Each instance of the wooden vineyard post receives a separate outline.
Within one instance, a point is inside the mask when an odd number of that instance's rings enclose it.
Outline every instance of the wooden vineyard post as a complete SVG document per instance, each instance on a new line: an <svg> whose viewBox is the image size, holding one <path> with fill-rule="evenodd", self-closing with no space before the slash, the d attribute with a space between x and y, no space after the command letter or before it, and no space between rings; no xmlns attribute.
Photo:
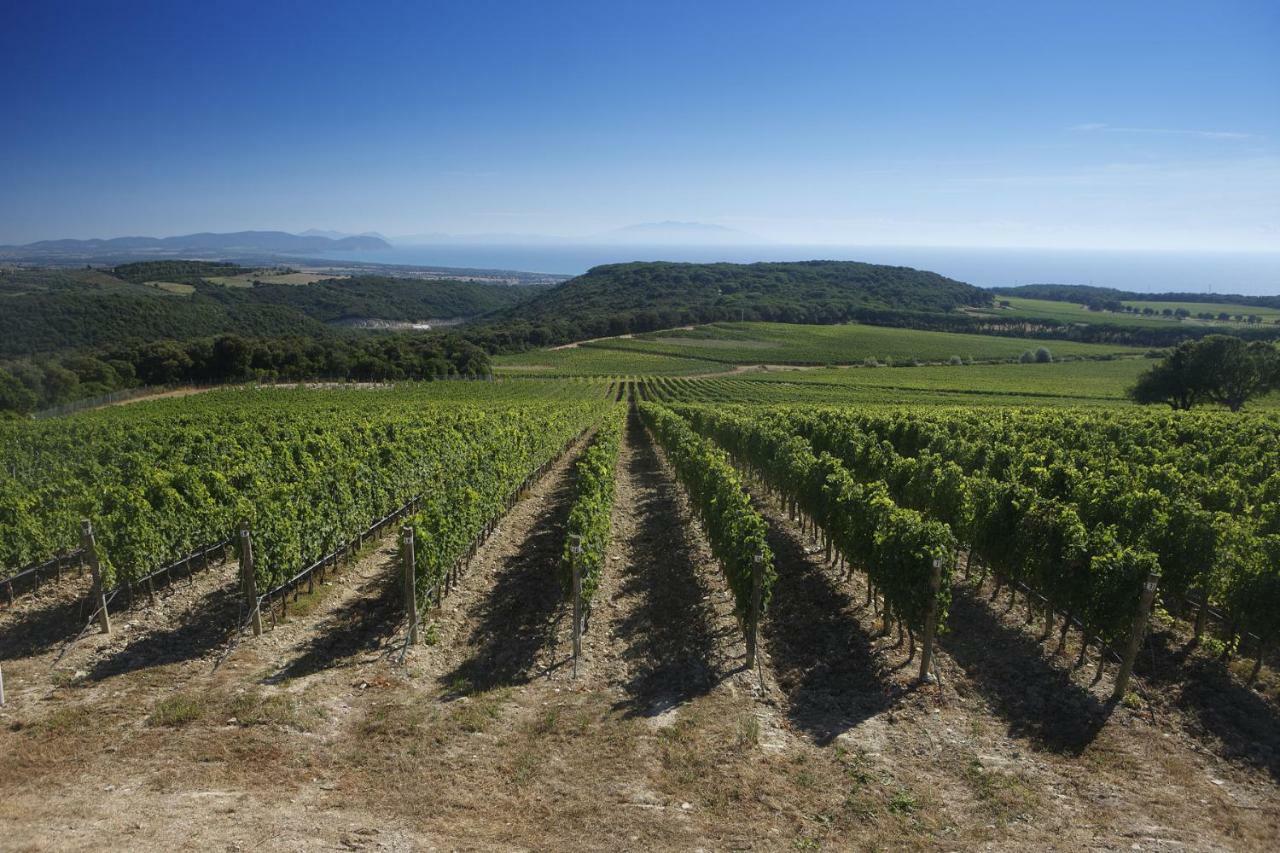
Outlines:
<svg viewBox="0 0 1280 853"><path fill-rule="evenodd" d="M417 645L419 640L416 586L414 530L412 526L406 524L402 529L403 590L405 599L406 613L409 627L408 636L409 645Z"/></svg>
<svg viewBox="0 0 1280 853"><path fill-rule="evenodd" d="M110 633L111 628L100 564L96 548L96 543L91 520L86 519L82 521L81 534L81 546L91 571L92 583L90 603L97 611L97 619L102 633Z"/></svg>
<svg viewBox="0 0 1280 853"><path fill-rule="evenodd" d="M746 665L748 669L754 669L756 664L759 620L761 607L762 589L763 555L757 553L752 560L752 589L747 637L747 658Z"/></svg>
<svg viewBox="0 0 1280 853"><path fill-rule="evenodd" d="M241 585L246 604L250 609L253 634L260 637L262 630L262 619L256 589L256 580L251 535L247 522L241 522L239 533L241 550L240 557Z"/></svg>
<svg viewBox="0 0 1280 853"><path fill-rule="evenodd" d="M576 679L578 663L581 652L582 606L582 594L580 556L582 552L581 535L572 533L570 547L571 557L570 561L572 577L573 615L573 626L572 643L574 663L573 675Z"/></svg>
<svg viewBox="0 0 1280 853"><path fill-rule="evenodd" d="M925 618L919 679L920 683L926 683L931 680L930 671L932 661L937 622L937 600L941 584L942 559L936 556L932 562L932 570L930 578L930 602Z"/></svg>
<svg viewBox="0 0 1280 853"><path fill-rule="evenodd" d="M4 707L6 703L5 696L4 687L3 672L1 667L0 669L0 707Z"/></svg>
<svg viewBox="0 0 1280 853"><path fill-rule="evenodd" d="M1116 678L1112 701L1117 702L1123 699L1132 670L1146 633L1147 624L1160 576L1154 573L1147 577L1144 582L1130 638Z"/></svg>

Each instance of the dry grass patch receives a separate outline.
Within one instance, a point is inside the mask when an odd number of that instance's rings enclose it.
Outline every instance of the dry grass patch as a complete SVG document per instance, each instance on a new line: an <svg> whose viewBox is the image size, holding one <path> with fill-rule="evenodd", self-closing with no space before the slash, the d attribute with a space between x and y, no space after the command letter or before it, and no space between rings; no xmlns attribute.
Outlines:
<svg viewBox="0 0 1280 853"><path fill-rule="evenodd" d="M984 766L978 758L973 758L964 770L964 778L987 813L1001 826L1011 822L1028 820L1035 812L1040 799L1022 777Z"/></svg>
<svg viewBox="0 0 1280 853"><path fill-rule="evenodd" d="M268 694L261 690L251 690L236 696L229 702L228 711L231 719L237 724L243 726L271 726L303 732L314 732L327 716L324 709L306 701L302 698L288 693L274 693Z"/></svg>
<svg viewBox="0 0 1280 853"><path fill-rule="evenodd" d="M511 697L511 688L502 687L464 696L455 701L451 717L455 725L464 732L471 734L483 733L495 721L499 719L503 707Z"/></svg>
<svg viewBox="0 0 1280 853"><path fill-rule="evenodd" d="M207 697L194 693L178 693L160 700L156 703L147 719L148 726L179 728L202 719L210 711Z"/></svg>

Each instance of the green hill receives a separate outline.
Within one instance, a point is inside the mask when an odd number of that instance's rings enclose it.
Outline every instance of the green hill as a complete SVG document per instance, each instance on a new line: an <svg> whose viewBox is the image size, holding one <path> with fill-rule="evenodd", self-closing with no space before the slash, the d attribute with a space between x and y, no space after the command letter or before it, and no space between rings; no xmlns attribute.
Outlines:
<svg viewBox="0 0 1280 853"><path fill-rule="evenodd" d="M536 300L485 318L500 323L521 323L551 327L554 338L570 340L725 320L748 320L824 324L865 318L866 313L887 312L947 313L963 307L985 307L992 303L988 291L932 273L908 268L854 262L808 261L791 263L709 264L657 262L602 265L549 290Z"/></svg>
<svg viewBox="0 0 1280 853"><path fill-rule="evenodd" d="M247 272L233 265L170 261L122 266L113 271L64 269L0 269L0 358L165 339L188 340L228 333L267 337L286 335L323 336L329 325L361 320L404 322L473 316L516 304L532 295L530 289L470 282L390 278L373 276L326 280L303 286L282 284L230 287L208 283L204 278Z"/></svg>

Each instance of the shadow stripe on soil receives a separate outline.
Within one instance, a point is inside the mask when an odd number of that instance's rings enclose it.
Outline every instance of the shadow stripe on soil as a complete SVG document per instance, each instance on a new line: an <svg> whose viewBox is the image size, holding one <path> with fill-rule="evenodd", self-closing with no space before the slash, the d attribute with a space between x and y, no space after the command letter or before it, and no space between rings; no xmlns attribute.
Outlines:
<svg viewBox="0 0 1280 853"><path fill-rule="evenodd" d="M1206 733L1222 742L1222 752L1226 758L1266 770L1274 780L1280 780L1280 716L1275 705L1231 675L1222 663L1203 654L1193 654L1192 648L1165 632L1157 632L1150 637L1146 648L1137 660L1136 673L1151 685L1171 692L1170 702L1195 722L1190 728L1197 734Z"/></svg>
<svg viewBox="0 0 1280 853"><path fill-rule="evenodd" d="M233 580L210 589L186 607L171 627L149 633L95 663L89 672L89 678L96 681L143 669L203 658L225 644L235 624L240 603L237 584Z"/></svg>
<svg viewBox="0 0 1280 853"><path fill-rule="evenodd" d="M530 672L536 661L539 650L554 640L554 624L564 599L556 572L563 546L568 515L572 507L574 478L572 472L580 446L565 473L560 475L545 495L546 508L497 570L494 582L481 602L468 613L468 618L477 621L467 641L475 649L465 661L440 678L440 683L451 691L461 684L469 690L485 690L500 686L526 683L534 677Z"/></svg>
<svg viewBox="0 0 1280 853"><path fill-rule="evenodd" d="M634 597L638 603L616 628L626 644L621 657L628 663L629 677L623 687L627 697L614 708L631 717L654 716L713 689L729 673L730 663L719 650L724 641L717 633L715 612L708 598L713 592L700 583L697 564L699 558L692 521L682 509L679 488L661 462L634 412L627 423L628 456L622 461L623 475L630 480L636 504L633 513L639 518L627 544L628 553L616 598Z"/></svg>
<svg viewBox="0 0 1280 853"><path fill-rule="evenodd" d="M321 624L312 629L312 635L303 651L268 680L273 681L312 674L338 665L362 651L377 651L391 639L404 620L404 605L398 553L393 543L388 553L384 546L376 561L374 573L362 580L356 595L329 614Z"/></svg>
<svg viewBox="0 0 1280 853"><path fill-rule="evenodd" d="M83 628L90 612L86 606L88 593L86 587L85 595L72 598L57 596L34 603L27 603L21 612L3 612L3 622L0 626L0 660L15 660L49 650L71 639Z"/></svg>
<svg viewBox="0 0 1280 853"><path fill-rule="evenodd" d="M773 551L778 575L769 609L762 624L762 637L775 678L786 696L787 714L793 725L824 746L844 732L894 705L902 691L879 677L870 635L864 630L854 612L859 608L852 587L841 583L809 556L797 534L757 502L768 525L768 544Z"/></svg>
<svg viewBox="0 0 1280 853"><path fill-rule="evenodd" d="M1040 641L1019 626L1007 625L986 601L960 585L955 586L948 618L948 630L939 636L939 646L961 669L997 715L1006 721L1011 737L1028 739L1042 748L1059 753L1078 756L1090 745L1108 718L1108 710L1099 699L1076 683L1067 667L1054 665Z"/></svg>

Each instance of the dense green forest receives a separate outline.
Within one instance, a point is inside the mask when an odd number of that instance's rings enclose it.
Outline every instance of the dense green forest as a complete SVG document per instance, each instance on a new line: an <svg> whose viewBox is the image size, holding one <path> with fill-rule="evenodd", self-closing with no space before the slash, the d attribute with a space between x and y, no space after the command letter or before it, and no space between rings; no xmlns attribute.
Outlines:
<svg viewBox="0 0 1280 853"><path fill-rule="evenodd" d="M628 327L622 331L647 331L672 321L705 322L730 319L822 324L850 320L857 309L887 309L946 313L963 306L984 306L992 302L988 291L932 273L913 269L853 262L809 261L792 263L710 264L656 262L603 265L552 289L533 304L504 312L505 318L535 322L572 317L592 326L591 332Z"/></svg>
<svg viewBox="0 0 1280 853"><path fill-rule="evenodd" d="M205 282L205 277L249 272L230 265L183 261L163 261L117 267L112 274L99 270L25 269L0 270L0 359L163 339L186 340L233 333L256 337L325 334L326 324L357 318L408 321L472 316L514 305L533 294L526 288L468 282L374 277L339 279L302 286L266 283L248 287L229 287ZM185 285L190 291L176 293L144 282Z"/></svg>
<svg viewBox="0 0 1280 853"><path fill-rule="evenodd" d="M230 335L186 341L162 340L52 358L0 362L0 412L24 413L133 387L273 380L327 379L365 381L487 376L491 370L486 352L452 335L326 332L322 335L255 338Z"/></svg>
<svg viewBox="0 0 1280 853"><path fill-rule="evenodd" d="M991 305L989 292L927 271L855 262L811 261L757 264L642 262L599 266L538 296L535 300L487 315L481 324L468 330L468 337L495 353L585 339L725 320L749 320L817 324L884 320L886 325L910 325L915 317L951 313L961 308Z"/></svg>

